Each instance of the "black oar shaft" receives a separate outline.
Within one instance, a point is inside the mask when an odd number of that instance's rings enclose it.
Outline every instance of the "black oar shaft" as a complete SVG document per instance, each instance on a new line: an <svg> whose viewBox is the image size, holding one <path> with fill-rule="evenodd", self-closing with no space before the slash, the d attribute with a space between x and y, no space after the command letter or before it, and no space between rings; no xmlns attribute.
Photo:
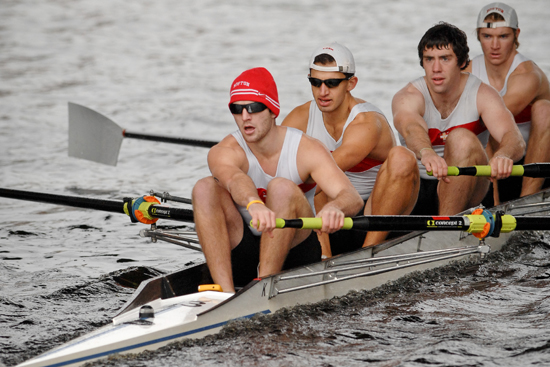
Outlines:
<svg viewBox="0 0 550 367"><path fill-rule="evenodd" d="M540 216L524 216L522 217L516 216L516 230L550 230L550 217Z"/></svg>
<svg viewBox="0 0 550 367"><path fill-rule="evenodd" d="M460 230L464 230L468 228L469 224L464 217L460 216L453 217L419 216L364 216L354 218L352 229L384 231L411 231L424 230L437 231Z"/></svg>
<svg viewBox="0 0 550 367"><path fill-rule="evenodd" d="M91 209L125 214L124 207L125 203L121 200L109 200L70 196L35 192L19 190L0 188L0 197L3 197L22 200L70 206L87 209ZM153 205L149 210L149 214L155 218L161 218L187 222L194 222L193 211L188 209L167 207L158 205Z"/></svg>
<svg viewBox="0 0 550 367"><path fill-rule="evenodd" d="M193 211L188 209L180 208L175 208L157 205L155 205L150 207L148 211L151 216L155 218L168 219L187 222L193 222L194 220Z"/></svg>
<svg viewBox="0 0 550 367"><path fill-rule="evenodd" d="M112 212L124 214L123 203L122 201L99 199L87 198L70 196L44 193L10 189L0 188L0 196L3 197L28 201L47 203L90 209Z"/></svg>
<svg viewBox="0 0 550 367"><path fill-rule="evenodd" d="M162 142L177 144L187 145L201 147L209 148L217 144L217 142L201 140L189 139L185 138L164 136L145 134L129 132L125 130L123 132L123 136L127 138L131 138L143 140Z"/></svg>
<svg viewBox="0 0 550 367"><path fill-rule="evenodd" d="M545 178L550 177L550 163L536 163L531 164L527 164L523 166L524 168L524 172L523 176L537 178Z"/></svg>

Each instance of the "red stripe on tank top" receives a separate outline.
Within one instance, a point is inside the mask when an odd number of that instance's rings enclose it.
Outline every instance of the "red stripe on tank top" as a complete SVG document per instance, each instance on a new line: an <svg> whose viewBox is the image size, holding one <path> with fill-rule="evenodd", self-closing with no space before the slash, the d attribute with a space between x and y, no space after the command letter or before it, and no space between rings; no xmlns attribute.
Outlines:
<svg viewBox="0 0 550 367"><path fill-rule="evenodd" d="M483 122L480 119L475 121L465 124L452 127L444 131L441 131L437 129L430 128L428 132L430 140L433 146L440 145L444 145L448 135L452 130L459 128L464 128L473 132L476 136L487 130Z"/></svg>

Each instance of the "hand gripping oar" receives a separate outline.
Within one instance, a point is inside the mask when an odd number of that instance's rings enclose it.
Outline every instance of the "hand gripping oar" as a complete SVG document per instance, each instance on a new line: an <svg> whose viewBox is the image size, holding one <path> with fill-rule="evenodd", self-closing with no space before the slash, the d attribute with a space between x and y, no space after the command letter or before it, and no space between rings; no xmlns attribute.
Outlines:
<svg viewBox="0 0 550 367"><path fill-rule="evenodd" d="M520 165L513 165L511 176L520 176L538 178L545 178L550 177L550 163L530 163L532 164ZM449 166L447 176L457 176L461 175L491 177L491 167L488 165L480 165L482 166L461 167ZM434 174L430 171L426 173L431 176Z"/></svg>
<svg viewBox="0 0 550 367"><path fill-rule="evenodd" d="M19 190L0 188L0 197L61 205L90 209L126 214L134 220L138 220L144 223L150 223L151 220L160 218L186 222L194 222L193 211L189 209L175 208L159 205L155 202L149 202L145 198L117 200L111 200L88 198L35 192ZM141 214L135 215L136 210Z"/></svg>
<svg viewBox="0 0 550 367"><path fill-rule="evenodd" d="M70 157L82 158L104 164L116 166L121 144L124 137L138 139L210 148L218 142L191 139L174 137L133 133L124 130L110 119L91 109L74 103L69 102L69 136L68 153Z"/></svg>
<svg viewBox="0 0 550 367"><path fill-rule="evenodd" d="M460 231L468 232L481 239L489 236L498 237L500 233L506 233L516 230L539 230L550 229L550 217L536 217L532 216L516 217L499 213L493 214L486 210L478 209L469 215L456 216L360 216L352 218L348 217L344 220L343 230L386 231ZM303 218L286 220L277 217L276 222L277 228L322 229L322 218Z"/></svg>

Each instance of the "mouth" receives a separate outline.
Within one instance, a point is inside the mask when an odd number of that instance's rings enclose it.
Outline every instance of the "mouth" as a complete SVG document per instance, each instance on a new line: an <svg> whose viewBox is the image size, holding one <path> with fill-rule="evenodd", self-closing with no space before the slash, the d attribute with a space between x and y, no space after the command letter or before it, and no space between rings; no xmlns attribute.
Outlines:
<svg viewBox="0 0 550 367"><path fill-rule="evenodd" d="M444 78L440 77L433 77L432 80L434 84L439 85L443 83L444 82Z"/></svg>
<svg viewBox="0 0 550 367"><path fill-rule="evenodd" d="M331 99L318 98L318 102L320 106L325 107L329 105L330 105L331 101Z"/></svg>
<svg viewBox="0 0 550 367"><path fill-rule="evenodd" d="M254 133L255 129L255 127L251 125L246 125L242 127L244 128L243 129L245 133L245 134L249 135L253 133Z"/></svg>

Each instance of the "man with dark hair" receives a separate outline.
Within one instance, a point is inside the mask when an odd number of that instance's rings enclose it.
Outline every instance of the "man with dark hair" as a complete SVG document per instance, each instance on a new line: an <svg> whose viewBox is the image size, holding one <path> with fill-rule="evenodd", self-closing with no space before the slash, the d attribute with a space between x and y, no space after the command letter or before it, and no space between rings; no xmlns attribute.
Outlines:
<svg viewBox="0 0 550 367"><path fill-rule="evenodd" d="M353 96L351 92L358 83L353 55L346 47L338 43L321 45L313 53L310 59L308 76L314 100L297 107L285 118L282 125L294 127L321 141L331 151L335 161L348 177L365 202L364 208L354 214L393 215L410 214L416 201L419 185L419 175L414 154L406 148L396 146L394 134L382 111L372 104ZM321 238L325 255L329 256L364 247L372 246L383 241L388 234L384 232L340 231L330 235L330 252L325 239ZM327 196L318 188L315 200L316 206L321 208Z"/></svg>
<svg viewBox="0 0 550 367"><path fill-rule="evenodd" d="M513 8L503 3L492 3L483 7L478 15L477 26L477 37L481 44L483 54L476 57L472 60L471 66L466 69L486 83L494 87L502 97L507 107L514 116L517 125L526 143L526 154L517 164L544 162L550 162L550 87L547 77L541 69L532 61L517 51L519 44L518 38L520 32L517 13ZM498 191L501 200L505 201L535 193L540 190L544 182L544 178L511 177L498 183ZM489 157L493 155L495 144L494 140L490 138L488 148ZM545 186L550 185L550 180L546 180Z"/></svg>
<svg viewBox="0 0 550 367"><path fill-rule="evenodd" d="M212 176L199 180L193 190L193 204L196 229L212 278L226 292L234 292L234 282L243 286L258 276L262 277L278 272L282 269L304 265L321 260L321 250L316 234L309 230L283 229L274 230L276 225L275 217L290 218L314 216L313 198L316 184L327 194L328 202L316 213L323 221L321 232L331 233L343 227L344 217L355 214L362 205L361 198L348 179L336 165L330 154L321 143L292 128L277 126L275 120L279 113L277 86L270 73L265 68L254 68L244 72L235 79L231 87L229 108L239 129L226 137L209 151L208 163Z"/></svg>
<svg viewBox="0 0 550 367"><path fill-rule="evenodd" d="M412 214L431 214L452 215L479 204L488 190L489 182L486 178L465 176L447 177L447 166L491 165L491 179L501 179L509 176L514 162L523 155L525 144L513 120L502 99L494 89L484 84L475 76L461 72L468 64L468 53L467 38L464 32L452 25L442 22L429 29L422 38L418 47L420 62L425 71L425 76L412 81L394 96L392 106L395 126L398 130L401 142L416 154L421 176L420 195ZM489 160L485 151L489 133L498 144L493 157ZM426 171L433 171L433 176L427 175Z"/></svg>

